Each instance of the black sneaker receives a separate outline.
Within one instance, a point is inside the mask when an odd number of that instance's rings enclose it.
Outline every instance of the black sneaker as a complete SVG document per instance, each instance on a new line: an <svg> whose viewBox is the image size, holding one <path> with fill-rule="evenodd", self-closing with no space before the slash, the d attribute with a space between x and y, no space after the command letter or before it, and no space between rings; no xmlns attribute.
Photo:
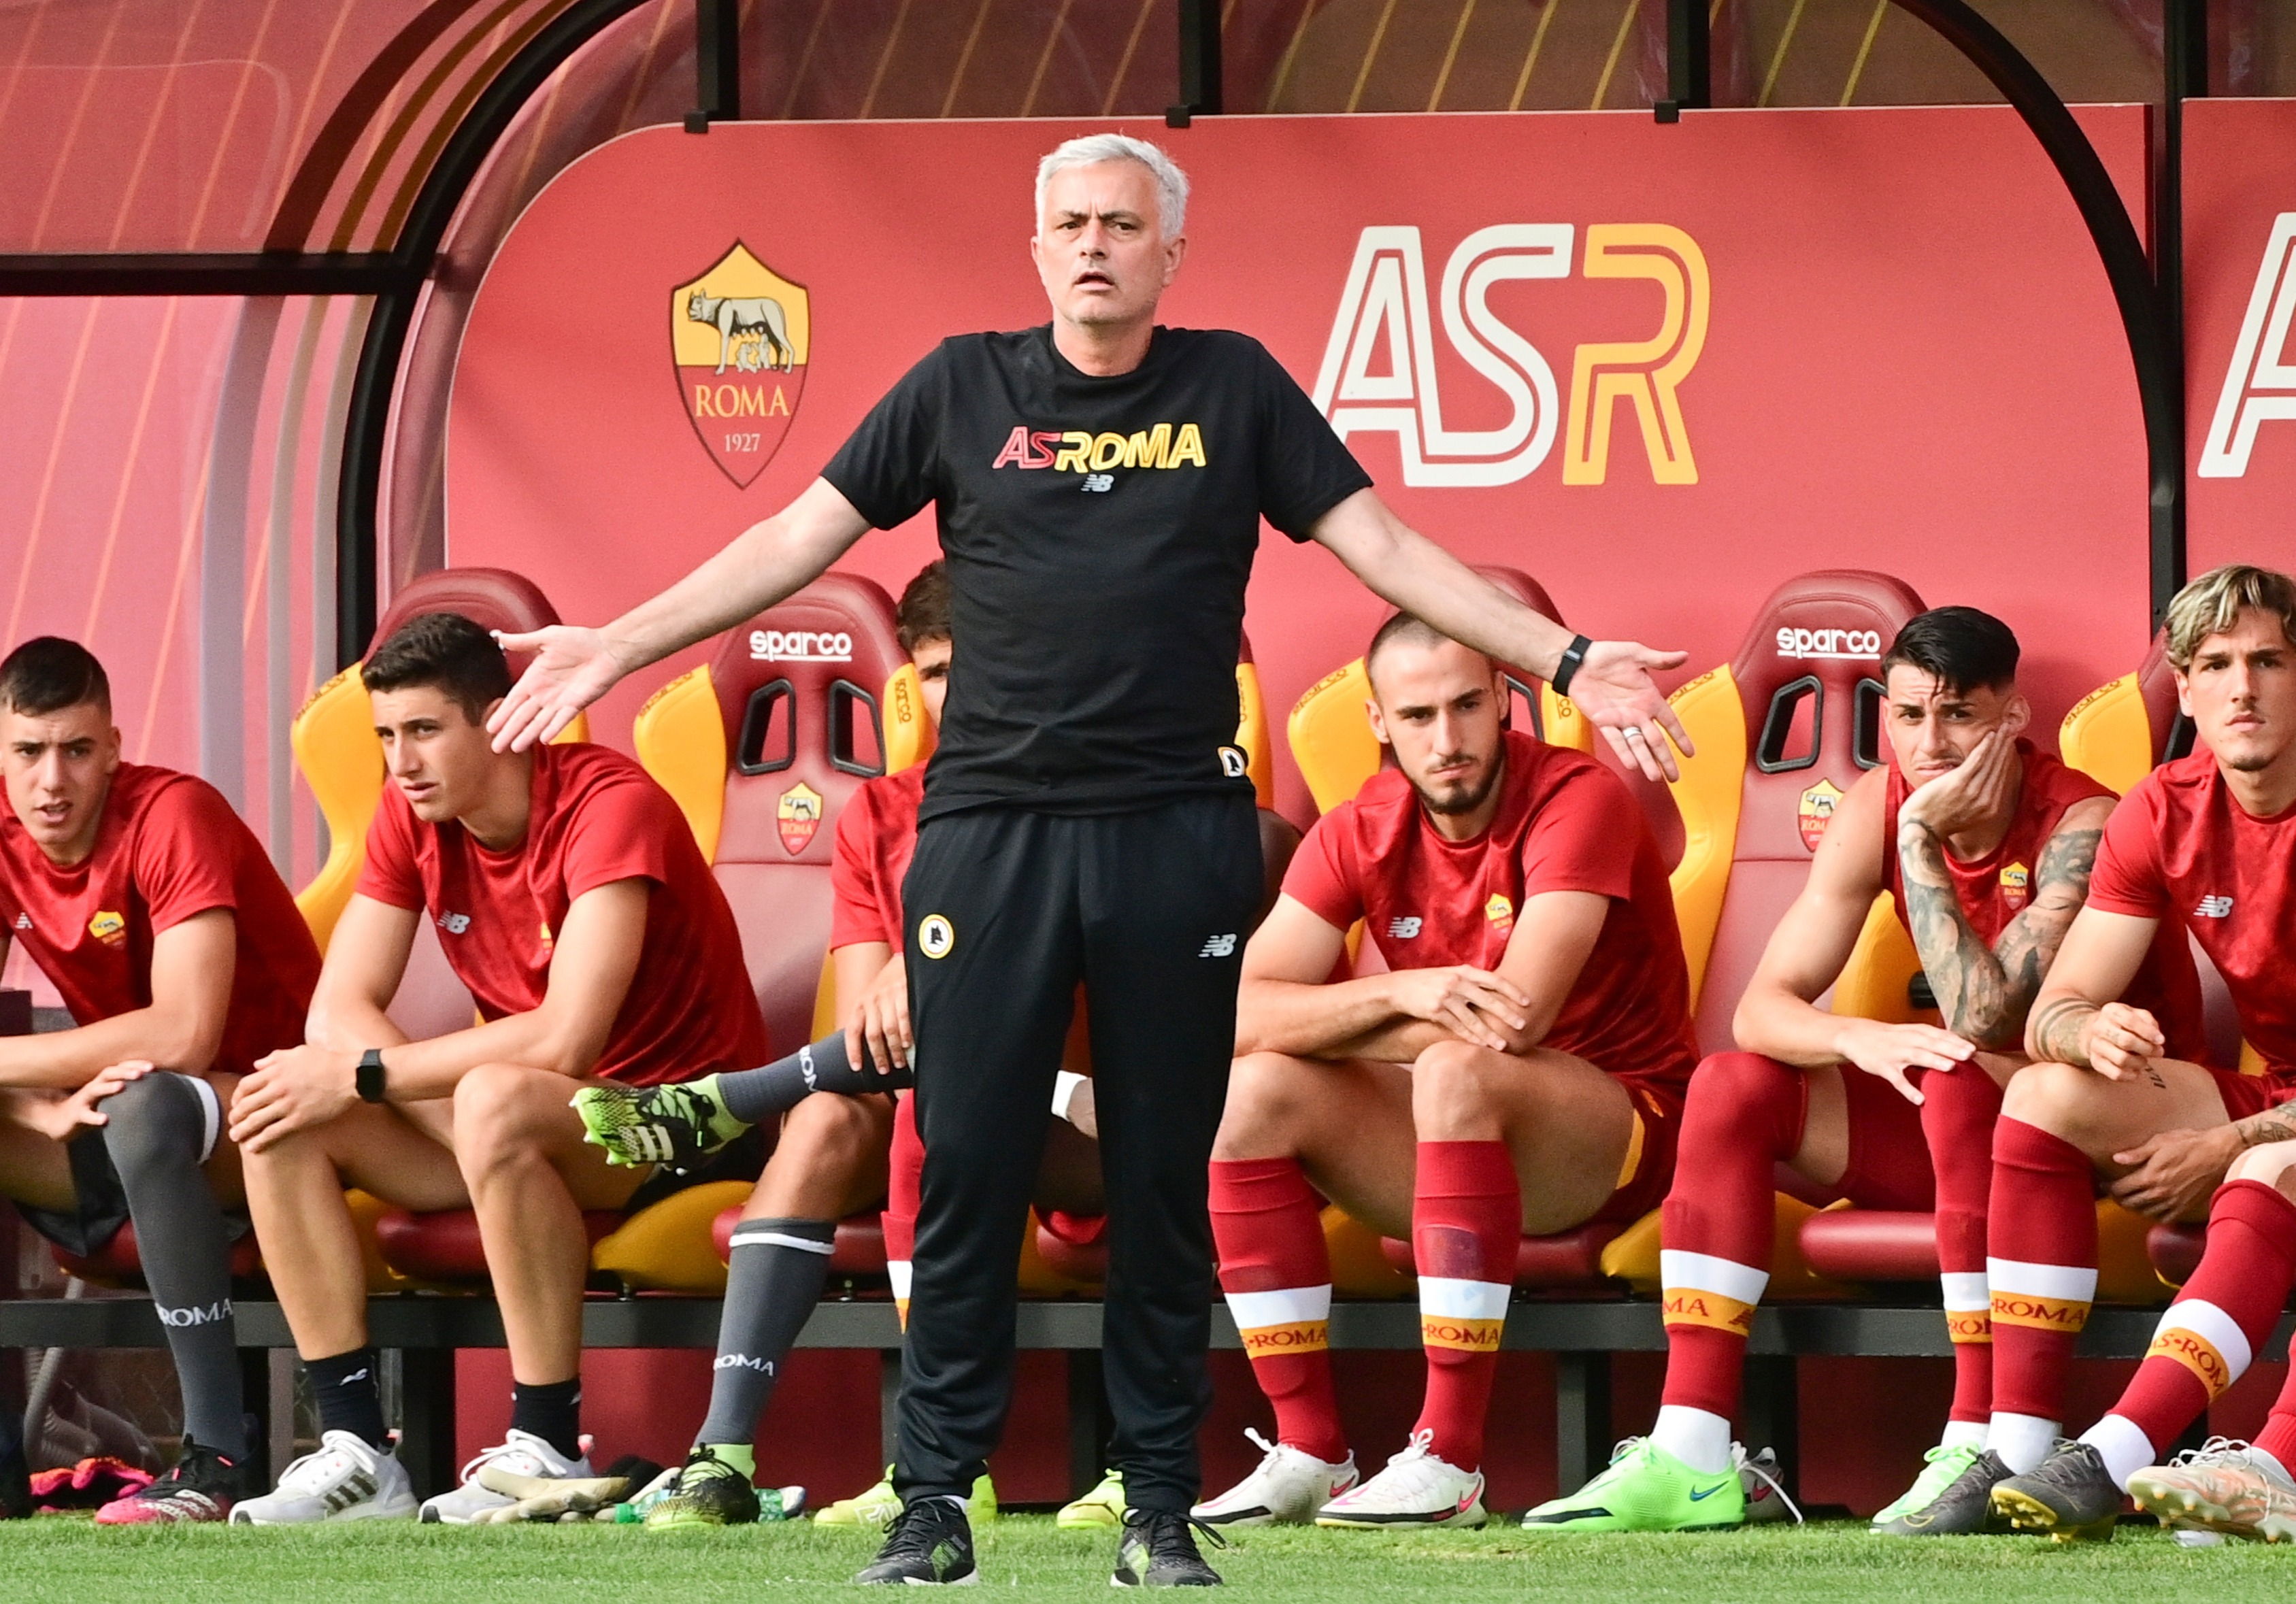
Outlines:
<svg viewBox="0 0 2296 1604"><path fill-rule="evenodd" d="M1997 1454L1988 1450L1976 1454L1964 1469L1928 1502L1871 1527L1879 1535L1923 1536L1974 1534L2005 1529L2005 1520L1996 1515L1990 1494L1997 1485L2011 1478L2009 1470Z"/></svg>
<svg viewBox="0 0 2296 1604"><path fill-rule="evenodd" d="M1226 1548L1226 1542L1217 1530L1181 1511L1127 1510L1111 1584L1118 1586L1211 1586L1222 1584L1222 1578L1201 1559L1191 1527L1201 1530L1218 1547Z"/></svg>
<svg viewBox="0 0 2296 1604"><path fill-rule="evenodd" d="M970 1526L960 1500L933 1495L906 1505L895 1518L875 1562L857 1574L854 1581L865 1584L972 1585L980 1583Z"/></svg>
<svg viewBox="0 0 2296 1604"><path fill-rule="evenodd" d="M151 1524L219 1523L226 1520L234 1504L245 1495L241 1466L187 1437L183 1440L178 1462L162 1477L134 1493L102 1506L94 1516L94 1524L108 1526Z"/></svg>
<svg viewBox="0 0 2296 1604"><path fill-rule="evenodd" d="M644 1518L645 1529L656 1531L758 1523L760 1516L760 1503L749 1475L721 1459L707 1445L697 1445L691 1453L674 1487L648 1510Z"/></svg>
<svg viewBox="0 0 2296 1604"><path fill-rule="evenodd" d="M2054 1453L2030 1474L2005 1478L1991 1489L1991 1503L2017 1531L2048 1535L2060 1543L2077 1540L2112 1541L2124 1496L2092 1445L2061 1440Z"/></svg>

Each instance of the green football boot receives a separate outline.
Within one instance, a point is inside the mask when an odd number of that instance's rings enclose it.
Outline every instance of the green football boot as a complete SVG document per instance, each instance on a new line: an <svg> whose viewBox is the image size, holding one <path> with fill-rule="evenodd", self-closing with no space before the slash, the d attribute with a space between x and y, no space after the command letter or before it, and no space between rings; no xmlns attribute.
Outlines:
<svg viewBox="0 0 2296 1604"><path fill-rule="evenodd" d="M1698 1473L1645 1437L1620 1442L1609 1466L1576 1494L1541 1504L1522 1518L1525 1529L1575 1533L1691 1531L1734 1527L1744 1523L1745 1493L1738 1471L1733 1467L1711 1475Z"/></svg>
<svg viewBox="0 0 2296 1604"><path fill-rule="evenodd" d="M1059 1510L1055 1518L1056 1528L1070 1530L1090 1529L1116 1529L1123 1525L1126 1507L1121 1471L1109 1469L1096 1487Z"/></svg>
<svg viewBox="0 0 2296 1604"><path fill-rule="evenodd" d="M659 1164L682 1174L738 1139L750 1126L727 1113L718 1093L716 1075L688 1083L636 1087L610 1084L585 1086L570 1101L585 1128L584 1142L604 1148L610 1166L637 1166Z"/></svg>
<svg viewBox="0 0 2296 1604"><path fill-rule="evenodd" d="M648 1531L667 1531L779 1521L792 1518L802 1510L805 1492L801 1487L757 1488L751 1485L750 1473L706 1445L696 1445L674 1484L644 1511L644 1525Z"/></svg>
<svg viewBox="0 0 2296 1604"><path fill-rule="evenodd" d="M1934 1447L1924 1455L1924 1469L1906 1494L1876 1514L1870 1524L1874 1534L1893 1536L1967 1535L2004 1529L2005 1524L1991 1508L1991 1489L2010 1474L1997 1456L1974 1444Z"/></svg>
<svg viewBox="0 0 2296 1604"><path fill-rule="evenodd" d="M893 1467L888 1464L883 1479L860 1494L835 1502L816 1512L812 1518L815 1524L886 1530L901 1510L901 1502L892 1487ZM965 1507L968 1519L975 1524L995 1519L999 1509L992 1478L985 1474L978 1478Z"/></svg>

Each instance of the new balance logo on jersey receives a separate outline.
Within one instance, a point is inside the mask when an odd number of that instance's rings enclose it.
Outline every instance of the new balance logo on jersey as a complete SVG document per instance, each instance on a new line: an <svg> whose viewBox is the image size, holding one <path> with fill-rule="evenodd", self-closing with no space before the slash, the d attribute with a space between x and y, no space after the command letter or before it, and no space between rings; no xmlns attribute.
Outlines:
<svg viewBox="0 0 2296 1604"><path fill-rule="evenodd" d="M1103 494L1112 489L1114 479L1112 473L1091 473L1086 475L1082 485L1083 491Z"/></svg>
<svg viewBox="0 0 2296 1604"><path fill-rule="evenodd" d="M1422 931L1423 921L1422 916L1399 916L1391 920L1385 934L1390 937L1399 939L1414 939Z"/></svg>
<svg viewBox="0 0 2296 1604"><path fill-rule="evenodd" d="M713 1366L713 1370L740 1368L767 1376L775 1375L775 1363L767 1358L734 1354L718 1355Z"/></svg>
<svg viewBox="0 0 2296 1604"><path fill-rule="evenodd" d="M1235 949L1237 936L1234 933L1225 933L1207 938L1198 956L1204 958L1226 958L1231 956Z"/></svg>
<svg viewBox="0 0 2296 1604"><path fill-rule="evenodd" d="M450 934L459 935L466 932L471 924L471 916L462 913L446 913L439 916L436 921L440 928Z"/></svg>
<svg viewBox="0 0 2296 1604"><path fill-rule="evenodd" d="M165 1326L174 1328L186 1328L223 1322L232 1318L232 1305L227 1298L209 1305L174 1308L156 1305L156 1312Z"/></svg>
<svg viewBox="0 0 2296 1604"><path fill-rule="evenodd" d="M2194 912L2198 918L2222 919L2229 916L2234 905L2234 899L2228 896L2203 896Z"/></svg>

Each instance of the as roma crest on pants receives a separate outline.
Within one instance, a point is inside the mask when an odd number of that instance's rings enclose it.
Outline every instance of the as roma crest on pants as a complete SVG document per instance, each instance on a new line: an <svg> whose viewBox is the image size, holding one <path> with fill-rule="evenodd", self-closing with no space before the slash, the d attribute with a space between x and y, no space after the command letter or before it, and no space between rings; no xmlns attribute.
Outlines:
<svg viewBox="0 0 2296 1604"><path fill-rule="evenodd" d="M1844 794L1828 780L1821 779L1818 783L1801 793L1797 807L1797 821L1800 836L1807 848L1814 853Z"/></svg>
<svg viewBox="0 0 2296 1604"><path fill-rule="evenodd" d="M776 811L776 826L783 846L793 857L802 854L814 837L824 814L824 797L802 782L780 796Z"/></svg>
<svg viewBox="0 0 2296 1604"><path fill-rule="evenodd" d="M701 276L671 291L668 308L675 368L681 400L704 448L737 487L746 487L773 458L785 437L801 395L809 352L809 301L804 287L780 277L739 241Z"/></svg>

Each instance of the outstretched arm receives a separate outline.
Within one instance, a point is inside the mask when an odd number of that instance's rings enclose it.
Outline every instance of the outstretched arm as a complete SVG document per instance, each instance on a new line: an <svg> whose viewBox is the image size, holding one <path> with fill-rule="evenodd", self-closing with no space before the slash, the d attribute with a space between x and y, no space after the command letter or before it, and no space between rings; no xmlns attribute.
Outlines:
<svg viewBox="0 0 2296 1604"><path fill-rule="evenodd" d="M579 712L630 672L710 636L783 600L820 575L867 531L869 524L838 489L818 478L787 507L750 528L670 588L599 629L562 626L501 637L505 650L534 651L534 660L488 721L496 750L522 750L556 735Z"/></svg>
<svg viewBox="0 0 2296 1604"><path fill-rule="evenodd" d="M109 1066L127 1060L146 1061L168 1068L200 1074L209 1069L222 1042L236 969L236 918L228 908L210 908L159 931L152 942L150 1004L68 1031L0 1039L0 1085L61 1089L81 1088Z"/></svg>
<svg viewBox="0 0 2296 1604"><path fill-rule="evenodd" d="M1519 603L1403 521L1371 490L1365 488L1337 503L1316 524L1311 534L1376 593L1468 646L1552 682L1573 633ZM1667 738L1686 755L1693 749L1677 716L1651 679L1652 673L1681 666L1686 654L1655 651L1632 642L1599 642L1592 644L1569 685L1570 699L1603 732L1619 756L1653 781L1679 777Z"/></svg>

